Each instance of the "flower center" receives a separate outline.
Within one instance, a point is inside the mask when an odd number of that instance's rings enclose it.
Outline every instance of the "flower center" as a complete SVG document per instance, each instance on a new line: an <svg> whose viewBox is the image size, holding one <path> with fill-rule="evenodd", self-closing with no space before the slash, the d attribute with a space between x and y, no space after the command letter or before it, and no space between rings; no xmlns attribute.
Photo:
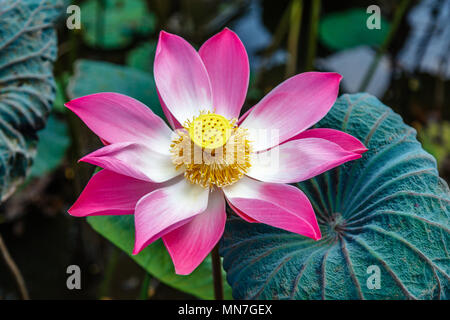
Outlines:
<svg viewBox="0 0 450 320"><path fill-rule="evenodd" d="M193 142L198 146L202 148L210 149L214 149L223 146L227 141L231 134L232 125L229 120L222 116L217 114L211 113L202 114L196 118L190 123L188 128L190 137Z"/></svg>
<svg viewBox="0 0 450 320"><path fill-rule="evenodd" d="M177 130L178 137L173 140L171 145L172 161L177 169L184 168L184 177L192 183L200 185L204 187L223 187L232 184L242 178L251 166L250 161L250 145L247 130L240 128L235 125L235 120L229 120L220 115L212 113L203 112L191 121L186 122L183 129Z"/></svg>

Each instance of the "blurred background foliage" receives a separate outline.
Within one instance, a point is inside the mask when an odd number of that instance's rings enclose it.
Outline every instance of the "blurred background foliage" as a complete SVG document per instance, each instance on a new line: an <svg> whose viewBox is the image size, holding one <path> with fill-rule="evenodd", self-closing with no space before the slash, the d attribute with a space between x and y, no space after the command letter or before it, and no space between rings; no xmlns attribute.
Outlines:
<svg viewBox="0 0 450 320"><path fill-rule="evenodd" d="M423 147L437 159L441 177L450 182L450 117L449 98L450 0L397 1L351 0L347 1L315 0L230 0L224 1L202 0L82 0L70 2L81 6L81 30L68 30L65 23L67 16L64 9L56 27L58 35L58 55L54 67L56 98L46 127L38 133L37 155L26 181L0 208L0 231L23 274L32 298L92 298L111 299L126 298L177 299L193 297L211 298L202 283L198 285L200 291L187 291L177 279L166 278L165 283L150 276L129 257L95 232L84 219L72 219L66 212L95 170L91 165L76 162L84 155L102 144L73 113L65 111L64 102L76 97L100 91L115 91L130 95L151 107L157 114L162 115L153 78L153 60L159 31L164 30L180 35L197 48L207 39L227 26L239 35L247 49L251 68L250 86L243 113L276 85L294 74L310 70L335 71L344 75L340 93L368 91L402 115L406 123L416 128ZM83 290L66 290L66 267L71 264L81 265ZM374 3L380 7L382 16L381 30L368 30L366 8ZM17 298L19 294L11 277L0 277L0 299ZM173 271L151 269L150 262L137 261L141 266L147 262L147 269L162 275ZM0 275L9 271L0 262ZM102 227L90 220L96 230ZM113 242L122 248L121 239Z"/></svg>

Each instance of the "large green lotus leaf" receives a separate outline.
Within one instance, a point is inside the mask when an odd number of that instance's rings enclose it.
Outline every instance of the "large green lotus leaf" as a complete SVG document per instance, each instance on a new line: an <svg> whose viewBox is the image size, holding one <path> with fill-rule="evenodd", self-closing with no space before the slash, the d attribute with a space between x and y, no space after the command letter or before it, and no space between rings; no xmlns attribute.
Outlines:
<svg viewBox="0 0 450 320"><path fill-rule="evenodd" d="M141 266L151 274L163 282L173 287L196 296L203 299L214 299L211 261L210 256L191 274L187 276L176 275L171 259L162 241L158 240L146 248L137 255L132 255L134 243L134 217L129 216L96 216L88 217L88 221L93 228L125 252ZM231 288L224 282L225 298L231 299Z"/></svg>
<svg viewBox="0 0 450 320"><path fill-rule="evenodd" d="M384 18L381 18L381 29L369 29L366 25L367 20L370 16L365 9L351 9L344 11L331 13L323 17L320 22L319 31L319 37L322 43L330 49L333 50L341 50L351 48L362 45L367 45L376 47L381 45L388 33L390 25Z"/></svg>
<svg viewBox="0 0 450 320"><path fill-rule="evenodd" d="M53 22L61 12L63 2L46 0L0 0L0 195L2 201L13 192L15 188L24 178L32 162L35 153L37 138L36 132L44 126L53 102L55 86L52 71L53 63L56 57L56 35L53 27Z"/></svg>
<svg viewBox="0 0 450 320"><path fill-rule="evenodd" d="M359 138L369 149L360 160L347 163L312 179L298 184L313 204L323 236L321 240L316 242L306 237L261 224L251 224L235 217L229 219L221 246L227 278L233 289L233 297L242 299L449 299L449 251L450 243L449 219L450 203L450 192L448 186L438 175L435 159L423 150L416 138L416 131L403 123L401 117L374 97L367 94L342 95L326 117L319 123L320 127L339 129ZM367 284L376 285L377 272L369 266L379 267L380 289Z"/></svg>
<svg viewBox="0 0 450 320"><path fill-rule="evenodd" d="M89 0L82 3L81 8L83 34L83 38L86 43L92 46L107 49L115 49L124 47L130 44L133 40L133 36L140 36L150 34L154 29L155 21L155 17L148 9L144 0Z"/></svg>
<svg viewBox="0 0 450 320"><path fill-rule="evenodd" d="M75 64L75 71L74 76L70 79L67 91L70 99L99 92L118 92L132 97L140 101L150 107L156 114L165 119L163 112L160 105L153 76L151 74L137 70L133 68L114 64L106 62L87 60L78 60Z"/></svg>

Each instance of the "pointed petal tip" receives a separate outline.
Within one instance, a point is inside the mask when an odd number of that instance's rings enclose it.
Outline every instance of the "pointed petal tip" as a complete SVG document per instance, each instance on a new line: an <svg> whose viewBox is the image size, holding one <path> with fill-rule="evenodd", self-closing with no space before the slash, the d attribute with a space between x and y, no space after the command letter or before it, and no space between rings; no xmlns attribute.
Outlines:
<svg viewBox="0 0 450 320"><path fill-rule="evenodd" d="M309 238L315 241L318 241L322 239L322 236L321 231L316 218L314 218L314 222L313 220L310 224L310 230L306 231L308 232L299 233L297 233L301 235Z"/></svg>
<svg viewBox="0 0 450 320"><path fill-rule="evenodd" d="M169 32L162 30L161 30L159 34L159 41L163 41L168 40L166 39L173 37L180 38L182 38L178 36Z"/></svg>
<svg viewBox="0 0 450 320"><path fill-rule="evenodd" d="M70 109L71 110L76 109L77 105L77 102L84 100L82 99L84 98L100 94L98 93L94 93L96 94L91 94L79 97L74 98L64 103L64 106Z"/></svg>
<svg viewBox="0 0 450 320"><path fill-rule="evenodd" d="M234 32L234 31L227 27L226 27L222 29L223 30L218 33L221 34L230 34L236 36L238 35Z"/></svg>
<svg viewBox="0 0 450 320"><path fill-rule="evenodd" d="M327 72L327 74L335 78L336 78L336 79L339 83L343 78L344 77L340 74L335 72Z"/></svg>
<svg viewBox="0 0 450 320"><path fill-rule="evenodd" d="M80 210L78 210L77 202L76 202L67 210L68 214L74 217L83 217L88 216L80 212Z"/></svg>
<svg viewBox="0 0 450 320"><path fill-rule="evenodd" d="M132 255L136 255L140 253L141 252L143 248L141 247L140 249L139 247L135 242L135 245L132 252Z"/></svg>
<svg viewBox="0 0 450 320"><path fill-rule="evenodd" d="M313 240L318 241L322 239L322 237L321 232L319 227L317 225L317 230L315 230L315 234L313 238Z"/></svg>
<svg viewBox="0 0 450 320"><path fill-rule="evenodd" d="M192 270L180 268L177 268L175 265L175 273L178 275L186 276L191 274L195 269L195 268Z"/></svg>
<svg viewBox="0 0 450 320"><path fill-rule="evenodd" d="M74 217L84 217L87 215L83 213L82 207L80 211L79 199L79 197L71 206L67 211L69 215L73 216Z"/></svg>
<svg viewBox="0 0 450 320"><path fill-rule="evenodd" d="M358 153L354 153L356 154L348 159L350 160L348 161L355 160L362 158L362 154Z"/></svg>
<svg viewBox="0 0 450 320"><path fill-rule="evenodd" d="M343 76L337 73L329 72L331 73L327 73L327 80L331 82L328 82L333 85L331 86L336 86L336 93L338 96L340 84L341 80L342 82Z"/></svg>
<svg viewBox="0 0 450 320"><path fill-rule="evenodd" d="M311 221L310 226L311 227L310 232L312 233L308 234L300 234L302 235L312 239L315 241L318 241L322 239L322 236L320 228L317 221L316 217L314 217L314 221ZM311 208L313 211L312 207Z"/></svg>
<svg viewBox="0 0 450 320"><path fill-rule="evenodd" d="M156 59L156 58L160 53L162 49L161 48L162 45L167 39L171 34L163 30L161 30L158 37L158 42L156 48L154 63L155 65Z"/></svg>
<svg viewBox="0 0 450 320"><path fill-rule="evenodd" d="M238 41L240 46L242 46L243 50L245 51L247 60L249 60L248 59L245 47L237 33L227 27L225 27L222 31L217 34L219 36L221 35L227 37L227 36L232 38L234 41Z"/></svg>
<svg viewBox="0 0 450 320"><path fill-rule="evenodd" d="M150 245L160 238L155 238L157 239L152 239L149 241L142 242L142 239L139 243L137 239L135 241L134 247L132 253L133 255L137 255ZM134 230L137 234L137 229ZM136 225L135 227L136 228Z"/></svg>
<svg viewBox="0 0 450 320"><path fill-rule="evenodd" d="M77 163L84 162L84 163L88 163L93 165L97 165L95 161L97 157L96 156L92 156L91 154L97 151L97 150L91 153L84 156L77 161Z"/></svg>
<svg viewBox="0 0 450 320"><path fill-rule="evenodd" d="M293 78L302 75L320 75L327 78L335 80L338 82L340 82L343 78L344 77L340 74L336 72L329 72L313 71L310 71L306 72L297 74L291 78Z"/></svg>
<svg viewBox="0 0 450 320"><path fill-rule="evenodd" d="M220 31L207 40L206 41L205 43L208 43L209 40L221 38L228 37L234 38L234 40L238 40L242 45L242 47L246 48L244 46L242 43L242 42L237 34L232 30L227 27L225 27ZM199 52L202 51L200 47ZM203 45L202 46L203 48Z"/></svg>
<svg viewBox="0 0 450 320"><path fill-rule="evenodd" d="M77 116L77 101L81 98L75 98L65 103L64 106L72 112L76 114Z"/></svg>
<svg viewBox="0 0 450 320"><path fill-rule="evenodd" d="M318 223L316 214L315 214L314 210L311 204L311 208L313 211L314 217L314 221L311 221L311 225L312 233L314 233L310 236L307 237L309 237L315 241L318 241L322 239L322 236L320 228Z"/></svg>
<svg viewBox="0 0 450 320"><path fill-rule="evenodd" d="M83 162L92 164L96 165L91 161L96 161L94 160L98 158L97 155L97 153L103 148L99 148L90 153L86 155L85 155L78 160L77 163Z"/></svg>
<svg viewBox="0 0 450 320"><path fill-rule="evenodd" d="M76 216L73 214L73 209L72 211L73 206L67 210L67 213L72 216Z"/></svg>
<svg viewBox="0 0 450 320"><path fill-rule="evenodd" d="M163 30L161 30L159 34L159 38L165 37L165 36L169 35L169 33Z"/></svg>
<svg viewBox="0 0 450 320"><path fill-rule="evenodd" d="M136 255L140 253L143 249L144 244L138 242L139 237L138 236L138 231L136 227L136 221L135 224L135 240L133 249L132 254L132 255ZM136 219L136 214L134 218Z"/></svg>
<svg viewBox="0 0 450 320"><path fill-rule="evenodd" d="M86 155L81 158L77 160L77 163L84 162L88 162L84 160L89 156L87 155Z"/></svg>
<svg viewBox="0 0 450 320"><path fill-rule="evenodd" d="M74 108L75 109L77 109L78 102L84 100L84 98L88 98L92 96L96 96L97 95L102 94L102 92L98 93L96 93L83 96L72 99L71 100L64 103L64 106L71 110L71 111L75 112Z"/></svg>
<svg viewBox="0 0 450 320"><path fill-rule="evenodd" d="M320 73L324 75L327 79L332 81L336 81L337 84L341 84L340 83L343 78L344 77L340 74L335 72L317 72L315 73ZM314 70L313 72L315 72Z"/></svg>
<svg viewBox="0 0 450 320"><path fill-rule="evenodd" d="M352 161L358 160L358 159L362 158L362 154L360 153L353 152L349 152L349 154L341 159L344 161L339 165L341 165L347 162Z"/></svg>

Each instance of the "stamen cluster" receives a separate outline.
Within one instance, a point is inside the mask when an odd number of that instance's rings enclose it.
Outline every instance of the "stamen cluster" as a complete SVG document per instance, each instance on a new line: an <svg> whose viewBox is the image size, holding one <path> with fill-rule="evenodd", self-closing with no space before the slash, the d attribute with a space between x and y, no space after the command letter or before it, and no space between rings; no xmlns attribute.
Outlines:
<svg viewBox="0 0 450 320"><path fill-rule="evenodd" d="M250 159L250 143L248 139L248 134L246 129L240 128L235 125L235 120L228 120L222 116L211 113L206 113L202 112L199 116L185 123L184 128L177 130L178 137L173 140L171 145L172 161L177 169L184 168L184 177L192 183L200 185L205 188L216 186L217 187L224 187L232 184L241 179L251 166Z"/></svg>

